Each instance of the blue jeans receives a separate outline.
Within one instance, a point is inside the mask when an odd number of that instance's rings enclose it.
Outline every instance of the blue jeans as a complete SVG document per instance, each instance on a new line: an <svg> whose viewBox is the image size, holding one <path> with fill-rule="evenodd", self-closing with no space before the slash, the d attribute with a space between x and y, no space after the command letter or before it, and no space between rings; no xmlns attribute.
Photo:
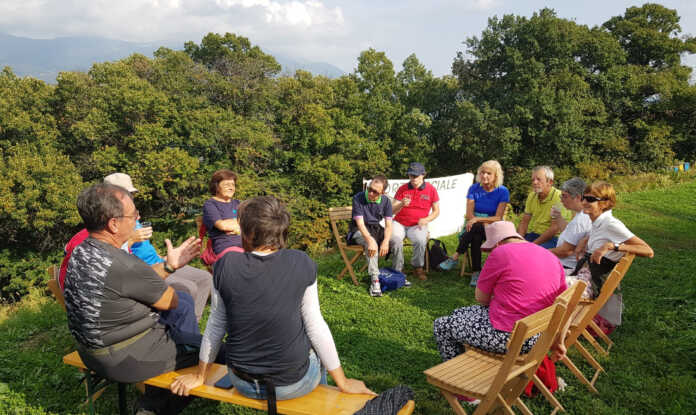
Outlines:
<svg viewBox="0 0 696 415"><path fill-rule="evenodd" d="M313 350L310 350L309 357L309 367L304 377L292 385L276 386L276 400L283 400L291 399L306 395L316 388L320 382L322 384L327 384L326 374L326 370L321 364L321 362ZM229 375L232 383L235 389L245 396L254 399L265 399L267 398L265 385L245 381L239 378L228 368Z"/></svg>
<svg viewBox="0 0 696 415"><path fill-rule="evenodd" d="M558 238L555 236L540 245L540 246L546 249L548 249L555 248L557 244ZM532 242L540 236L540 234L536 233L528 233L524 235L525 240Z"/></svg>

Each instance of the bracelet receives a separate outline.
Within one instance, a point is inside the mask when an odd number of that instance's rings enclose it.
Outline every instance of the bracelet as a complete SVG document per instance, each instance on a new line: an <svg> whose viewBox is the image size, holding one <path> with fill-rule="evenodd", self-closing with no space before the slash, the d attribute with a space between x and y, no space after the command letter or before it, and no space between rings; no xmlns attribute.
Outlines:
<svg viewBox="0 0 696 415"><path fill-rule="evenodd" d="M174 273L176 270L173 268L165 261L163 267L166 272L170 274Z"/></svg>

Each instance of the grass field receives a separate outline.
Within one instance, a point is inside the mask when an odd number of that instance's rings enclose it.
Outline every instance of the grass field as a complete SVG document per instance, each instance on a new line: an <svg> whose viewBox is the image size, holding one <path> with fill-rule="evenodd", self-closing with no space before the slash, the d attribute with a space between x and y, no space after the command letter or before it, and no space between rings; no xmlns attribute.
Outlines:
<svg viewBox="0 0 696 415"><path fill-rule="evenodd" d="M568 387L557 395L570 414L679 414L696 413L696 282L693 272L696 267L696 180L676 186L623 195L614 213L634 232L649 243L655 251L654 259L636 258L623 283L625 304L624 324L611 336L616 343L608 359L599 359L607 371L598 380L599 395L591 395L564 367L558 366L558 373L568 382ZM473 303L473 291L467 278L458 278L458 269L447 273L431 273L428 282L413 281L413 286L376 299L367 296L366 275L360 288L353 286L348 278L338 282L335 277L342 266L339 256L335 253L318 258L320 297L324 316L332 330L344 368L349 376L363 379L374 390L381 391L402 382L414 389L417 414L452 414L451 410L439 393L425 381L422 371L440 362L432 334L432 322L436 317L450 313L454 308ZM18 305L0 307L0 414L19 414L87 413L77 371L61 364L60 357L74 349L62 309L46 293L35 291ZM186 409L185 414L250 414L259 412L229 405L198 400ZM99 414L116 414L116 390L109 390L96 404ZM550 408L541 397L526 400L534 413L548 413ZM443 237L451 251L455 248L455 236ZM134 401L137 392L130 388L129 401Z"/></svg>

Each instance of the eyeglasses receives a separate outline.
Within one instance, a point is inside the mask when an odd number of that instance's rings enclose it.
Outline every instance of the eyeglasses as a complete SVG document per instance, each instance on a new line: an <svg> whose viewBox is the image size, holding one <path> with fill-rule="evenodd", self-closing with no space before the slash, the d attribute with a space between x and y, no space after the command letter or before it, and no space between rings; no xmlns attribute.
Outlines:
<svg viewBox="0 0 696 415"><path fill-rule="evenodd" d="M115 218L132 218L137 219L139 216L140 218L139 211L136 209L134 213L134 215L122 215Z"/></svg>
<svg viewBox="0 0 696 415"><path fill-rule="evenodd" d="M372 194L376 194L379 195L380 193L380 192L371 188L368 188L368 193Z"/></svg>
<svg viewBox="0 0 696 415"><path fill-rule="evenodd" d="M592 203L599 201L605 201L609 199L604 198L600 198L590 195L583 195L582 200L587 202Z"/></svg>

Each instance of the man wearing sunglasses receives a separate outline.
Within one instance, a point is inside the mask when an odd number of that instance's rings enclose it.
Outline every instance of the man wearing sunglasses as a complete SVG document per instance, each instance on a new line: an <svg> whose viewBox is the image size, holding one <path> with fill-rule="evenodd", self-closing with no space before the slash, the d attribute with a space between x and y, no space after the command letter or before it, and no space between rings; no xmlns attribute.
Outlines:
<svg viewBox="0 0 696 415"><path fill-rule="evenodd" d="M374 297L378 297L382 295L378 277L379 273L378 261L379 257L386 256L389 250L389 243L392 232L392 207L390 199L383 194L389 184L385 175L375 175L369 183L366 191L360 192L353 197L352 206L352 218L349 239L356 244L363 245L371 281L369 293ZM380 223L384 219L384 229Z"/></svg>
<svg viewBox="0 0 696 415"><path fill-rule="evenodd" d="M556 247L560 230L558 220L552 220L551 211L552 206L561 207L561 191L553 186L554 176L553 170L548 166L537 166L532 171L531 181L533 190L529 194L526 200L524 214L517 229L518 233L527 240L548 249ZM570 212L564 208L560 208L561 215L567 222L571 217Z"/></svg>
<svg viewBox="0 0 696 415"><path fill-rule="evenodd" d="M407 174L409 178L409 182L403 185L397 190L393 209L395 214L393 229L390 243L390 247L393 256L392 260L394 269L402 271L404 259L403 254L403 241L406 236L413 244L413 252L411 264L414 268L414 274L421 280L426 280L427 276L423 269L428 236L428 224L439 216L439 196L435 187L423 180L426 174L424 166L417 162L411 162Z"/></svg>

